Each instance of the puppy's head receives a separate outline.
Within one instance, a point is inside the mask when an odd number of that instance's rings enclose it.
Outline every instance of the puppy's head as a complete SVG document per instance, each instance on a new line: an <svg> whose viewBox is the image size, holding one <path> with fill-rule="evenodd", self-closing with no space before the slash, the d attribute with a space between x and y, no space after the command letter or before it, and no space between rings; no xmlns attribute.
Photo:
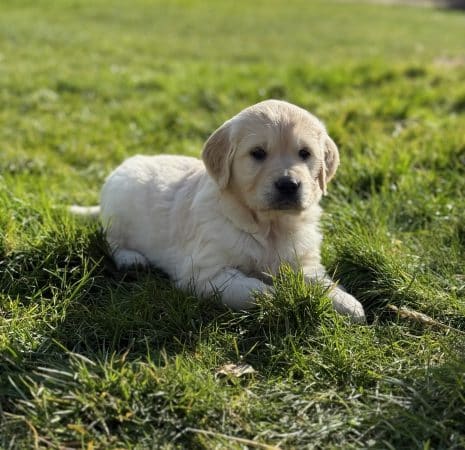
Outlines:
<svg viewBox="0 0 465 450"><path fill-rule="evenodd" d="M336 146L319 120L304 109L283 101L267 100L245 109L224 124L210 136L205 145L202 156L208 172L222 190L228 189L235 193L251 209L257 211L280 211L299 212L319 201L326 188L326 184L333 176L339 163L339 154Z"/></svg>

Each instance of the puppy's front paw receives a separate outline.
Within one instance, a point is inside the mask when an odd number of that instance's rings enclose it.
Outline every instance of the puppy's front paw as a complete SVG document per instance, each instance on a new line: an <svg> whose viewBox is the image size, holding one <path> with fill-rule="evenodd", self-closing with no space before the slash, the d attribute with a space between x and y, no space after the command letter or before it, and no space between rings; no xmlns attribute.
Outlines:
<svg viewBox="0 0 465 450"><path fill-rule="evenodd" d="M234 287L234 301L228 300L223 295L223 301L229 306L237 310L245 310L250 309L256 306L256 295L274 296L274 287L264 283L260 280L253 278L246 278L240 288L237 286Z"/></svg>
<svg viewBox="0 0 465 450"><path fill-rule="evenodd" d="M345 315L350 316L353 321L357 323L365 323L366 319L364 309L360 302L354 298L354 297L338 287L336 287L330 291L329 296L331 298L334 309L339 313Z"/></svg>

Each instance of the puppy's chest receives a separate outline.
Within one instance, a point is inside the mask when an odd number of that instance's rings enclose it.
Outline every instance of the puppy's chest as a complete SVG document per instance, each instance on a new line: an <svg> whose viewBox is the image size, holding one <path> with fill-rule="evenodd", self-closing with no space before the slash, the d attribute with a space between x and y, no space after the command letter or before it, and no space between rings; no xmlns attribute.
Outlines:
<svg viewBox="0 0 465 450"><path fill-rule="evenodd" d="M251 275L263 272L276 274L280 266L284 263L292 264L290 265L296 268L301 255L306 252L306 243L295 234L283 235L282 236L271 233L265 237L259 237L248 235L244 241L244 245L236 248L237 263L237 267L245 273Z"/></svg>

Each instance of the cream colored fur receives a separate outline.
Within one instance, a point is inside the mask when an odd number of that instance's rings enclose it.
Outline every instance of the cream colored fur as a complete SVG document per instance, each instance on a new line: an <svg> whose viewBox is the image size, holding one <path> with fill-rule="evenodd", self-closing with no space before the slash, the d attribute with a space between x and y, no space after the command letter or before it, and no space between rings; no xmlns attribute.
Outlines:
<svg viewBox="0 0 465 450"><path fill-rule="evenodd" d="M319 120L303 109L283 101L267 100L244 110L221 126L206 142L201 160L182 156L136 156L127 160L108 177L101 192L101 217L116 265L121 268L133 265L153 265L167 272L177 287L191 289L203 296L219 293L224 303L235 309L244 309L253 306L253 292L272 292L272 287L260 279L263 272L275 274L283 261L298 269L302 268L309 282L318 279L332 287L330 293L335 309L359 322L365 319L362 304L328 279L320 262L321 234L318 227L321 210L318 203L339 163L338 150ZM289 177L299 182L299 195L290 202L284 203L276 191L276 182L282 177ZM257 160L250 154L258 147L266 153L264 160ZM311 155L305 161L299 153L303 148Z"/></svg>

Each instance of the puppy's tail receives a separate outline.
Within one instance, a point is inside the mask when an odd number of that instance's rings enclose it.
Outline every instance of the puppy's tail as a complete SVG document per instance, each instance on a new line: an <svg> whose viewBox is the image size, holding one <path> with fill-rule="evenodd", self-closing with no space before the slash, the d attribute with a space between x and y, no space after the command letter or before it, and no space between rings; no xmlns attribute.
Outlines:
<svg viewBox="0 0 465 450"><path fill-rule="evenodd" d="M91 219L97 219L100 213L100 206L88 206L90 207L75 205L73 205L68 208L68 211L72 214L76 216L85 217Z"/></svg>

